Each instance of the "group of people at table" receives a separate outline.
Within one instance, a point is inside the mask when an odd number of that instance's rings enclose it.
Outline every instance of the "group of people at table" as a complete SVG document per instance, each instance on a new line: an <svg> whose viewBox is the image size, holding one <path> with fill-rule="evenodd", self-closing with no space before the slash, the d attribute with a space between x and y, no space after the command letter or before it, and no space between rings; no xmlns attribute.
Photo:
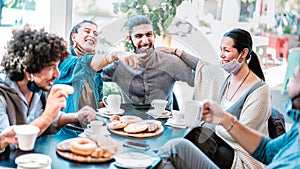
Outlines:
<svg viewBox="0 0 300 169"><path fill-rule="evenodd" d="M207 63L199 57L193 56L180 49L163 47L153 47L156 35L153 30L152 23L146 16L136 15L130 18L127 24L128 32L127 40L132 44L135 52L113 51L103 55L96 53L95 48L98 41L98 32L97 24L92 21L84 20L72 28L70 35L70 53L68 48L68 44L63 38L42 29L36 30L27 26L12 31L12 37L7 44L6 50L1 63L2 68L0 87L0 148L2 153L14 147L17 142L14 130L15 125L26 124L38 126L40 130L39 135L54 134L59 134L67 123L86 123L95 119L97 109L103 107L103 81L115 81L132 103L143 105L149 105L153 99L163 99L168 101L166 108L171 110L173 99L173 87L176 81L183 81L198 89L204 86L213 85L205 83L205 79L199 79L198 75L212 72L206 72ZM300 166L300 142L299 138L300 124L300 85L300 67L295 68L294 79L290 84L288 95L290 99L287 115L295 121L292 128L286 133L274 139L268 138L268 119L271 113L271 98L269 86L265 82L264 75L257 56L252 48L252 39L250 33L243 29L235 28L224 34L220 44L220 62L216 65L222 68L221 78L222 82L218 91L218 98L209 98L204 100L202 121L215 124L214 131L226 147L232 158L228 158L219 155L218 160L213 159L202 151L190 141L183 138L171 139L157 152L163 159L157 168L296 168ZM67 84L74 87L74 93L70 95L59 86L53 84ZM234 116L239 113L239 117Z"/></svg>

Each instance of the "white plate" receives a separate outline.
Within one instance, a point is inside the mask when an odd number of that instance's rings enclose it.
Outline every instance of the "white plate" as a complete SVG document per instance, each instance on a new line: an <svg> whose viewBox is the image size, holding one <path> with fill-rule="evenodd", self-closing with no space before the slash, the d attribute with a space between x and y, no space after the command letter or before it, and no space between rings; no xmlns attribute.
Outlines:
<svg viewBox="0 0 300 169"><path fill-rule="evenodd" d="M157 114L154 109L152 109L150 110L146 113L150 115L154 118L170 118L171 116L171 112L167 110L166 110L162 113L161 114Z"/></svg>
<svg viewBox="0 0 300 169"><path fill-rule="evenodd" d="M176 123L175 124L174 119L170 118L170 120L169 118L165 124L166 125L172 126L173 127L182 128L186 128L186 126L184 122L180 123Z"/></svg>
<svg viewBox="0 0 300 169"><path fill-rule="evenodd" d="M43 154L33 153L28 153L30 154L25 154L20 156L15 159L15 163L18 165L18 169L20 167L26 168L39 169L44 168L46 169L51 168L52 159L47 155Z"/></svg>
<svg viewBox="0 0 300 169"><path fill-rule="evenodd" d="M146 168L153 164L155 161L159 159L159 157L155 156L150 156L150 155L138 152L125 152L118 154L114 155L114 159L116 160L116 164L118 167L127 168L134 168L139 169Z"/></svg>
<svg viewBox="0 0 300 169"><path fill-rule="evenodd" d="M120 109L119 112L111 112L105 107L103 108L99 108L98 111L100 113L108 115L120 115L124 114L125 110L124 109Z"/></svg>

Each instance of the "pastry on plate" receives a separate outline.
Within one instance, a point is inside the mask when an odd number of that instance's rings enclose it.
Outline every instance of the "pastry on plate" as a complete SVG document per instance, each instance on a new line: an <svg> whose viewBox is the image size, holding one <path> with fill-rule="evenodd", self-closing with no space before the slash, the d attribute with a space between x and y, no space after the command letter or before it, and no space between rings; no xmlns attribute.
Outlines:
<svg viewBox="0 0 300 169"><path fill-rule="evenodd" d="M126 116L121 116L120 119L120 121L123 121L129 123L127 124L135 123L143 120L141 119L143 118L141 118L137 116L129 115L124 115Z"/></svg>
<svg viewBox="0 0 300 169"><path fill-rule="evenodd" d="M143 132L147 130L149 125L145 122L135 122L137 123L132 123L127 125L124 129L125 132L128 133L132 134L135 133L139 133Z"/></svg>

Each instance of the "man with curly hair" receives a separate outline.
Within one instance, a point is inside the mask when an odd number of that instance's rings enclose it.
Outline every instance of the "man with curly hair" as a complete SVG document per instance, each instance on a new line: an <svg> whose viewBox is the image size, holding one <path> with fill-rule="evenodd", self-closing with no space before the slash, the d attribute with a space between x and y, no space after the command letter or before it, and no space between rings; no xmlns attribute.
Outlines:
<svg viewBox="0 0 300 169"><path fill-rule="evenodd" d="M37 125L40 129L40 134L45 134L54 133L66 124L80 121L84 122L89 121L95 118L95 111L82 111L72 114L66 114L60 111L66 107L66 99L68 96L66 92L60 87L55 85L52 87L54 81L60 74L58 68L58 64L66 58L69 54L67 47L67 42L57 35L46 32L42 29L40 31L31 29L27 24L23 29L12 31L13 35L7 44L6 50L1 65L4 68L0 74L0 131L3 131L13 125L26 124ZM9 143L1 141L1 149L5 148Z"/></svg>

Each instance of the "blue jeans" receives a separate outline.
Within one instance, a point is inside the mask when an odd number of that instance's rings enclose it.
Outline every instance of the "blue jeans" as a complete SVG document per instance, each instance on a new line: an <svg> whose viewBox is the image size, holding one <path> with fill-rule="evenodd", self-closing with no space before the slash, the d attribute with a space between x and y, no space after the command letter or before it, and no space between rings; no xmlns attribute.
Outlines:
<svg viewBox="0 0 300 169"><path fill-rule="evenodd" d="M158 154L162 159L162 161L157 168L162 169L175 169L173 168L180 169L212 169L219 169L201 150L188 140L186 139L181 138L177 138L169 141L163 146L159 149Z"/></svg>

